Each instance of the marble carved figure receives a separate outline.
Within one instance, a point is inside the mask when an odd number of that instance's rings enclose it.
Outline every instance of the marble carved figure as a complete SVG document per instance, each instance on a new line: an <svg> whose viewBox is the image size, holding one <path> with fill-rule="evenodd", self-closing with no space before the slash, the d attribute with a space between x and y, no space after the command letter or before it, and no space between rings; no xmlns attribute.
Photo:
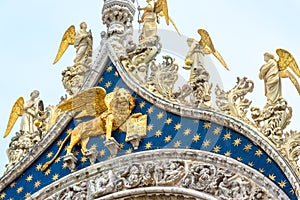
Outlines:
<svg viewBox="0 0 300 200"><path fill-rule="evenodd" d="M22 97L18 98L12 108L9 119L6 131L4 135L4 138L8 135L16 122L19 116L21 116L22 117L20 127L20 132L25 133L33 133L35 129L34 125L34 121L37 115L38 111L38 104L42 102L37 99L39 96L39 91L35 90L30 94L30 98L28 101L24 102L24 98Z"/></svg>
<svg viewBox="0 0 300 200"><path fill-rule="evenodd" d="M87 25L85 22L81 22L79 31L75 31L75 26L73 25L66 30L64 34L55 59L53 64L56 64L60 59L64 53L67 49L69 45L74 45L76 52L76 56L74 60L74 65L67 67L67 69L62 72L62 79L63 85L67 92L71 95L73 95L77 93L82 85L85 78L86 74L89 70L92 60L92 53L93 39L91 31L87 32Z"/></svg>
<svg viewBox="0 0 300 200"><path fill-rule="evenodd" d="M21 117L20 128L19 132L16 132L14 137L12 137L11 141L8 148L6 152L8 157L9 162L6 166L6 171L8 170L21 160L41 139L48 131L56 121L59 116L55 106L48 106L45 110L44 107L43 101L38 99L39 95L39 90L34 90L30 95L30 99L25 102L23 97L19 97L14 104L12 108L4 137L5 138L9 135L15 124L18 118Z"/></svg>
<svg viewBox="0 0 300 200"><path fill-rule="evenodd" d="M266 63L261 66L259 76L260 79L264 80L265 91L265 95L267 99L267 103L262 110L255 107L251 108L252 113L252 117L257 126L261 132L271 140L278 148L284 143L285 137L283 131L289 124L292 117L292 108L288 106L288 102L282 97L282 87L281 78L289 78L292 82L300 95L300 87L298 82L294 75L288 70L288 66L300 78L300 71L298 66L293 56L287 50L281 49L277 49L276 52L279 57L277 61L272 53L264 53L264 60Z"/></svg>
<svg viewBox="0 0 300 200"><path fill-rule="evenodd" d="M259 78L264 80L265 86L265 95L267 98L267 103L269 104L273 104L277 102L282 95L281 77L282 78L289 78L292 82L296 88L299 94L300 94L300 88L299 84L297 80L294 76L288 69L288 68L292 69L295 74L299 77L300 77L300 71L298 66L293 56L287 51L283 49L277 49L276 52L279 57L279 58L278 62L275 58L273 54L269 53L265 53L264 55L264 59L266 63L261 67L260 71Z"/></svg>
<svg viewBox="0 0 300 200"><path fill-rule="evenodd" d="M227 65L222 57L215 48L209 35L207 31L203 29L199 29L198 32L201 37L201 41L196 41L198 40L189 37L187 41L189 49L186 56L185 61L186 66L182 68L190 71L190 77L188 82L184 85L176 92L177 100L180 103L190 106L198 108L202 107L207 108L212 108L211 99L211 92L212 84L209 83L210 76L205 67L205 54L213 54L221 63L228 71L229 69ZM187 100L188 95L190 99Z"/></svg>
<svg viewBox="0 0 300 200"><path fill-rule="evenodd" d="M143 24L142 33L140 37L141 40L145 40L145 39L157 36L157 26L159 22L159 17L165 17L166 24L169 25L170 21L172 23L178 33L179 33L178 29L171 17L169 16L168 9L167 0L146 0L147 2L147 6L143 7L139 7L138 10L142 10L144 11L142 17L138 22Z"/></svg>
<svg viewBox="0 0 300 200"><path fill-rule="evenodd" d="M80 24L80 28L81 29L76 32L75 30L75 26L73 25L68 28L65 32L62 39L58 52L54 61L53 64L56 64L60 59L63 55L64 53L67 49L69 45L74 45L74 46L76 50L76 56L74 60L75 65L82 64L87 64L87 62L90 62L89 58L91 57L93 41L93 39L91 31L87 32L87 25L84 21Z"/></svg>

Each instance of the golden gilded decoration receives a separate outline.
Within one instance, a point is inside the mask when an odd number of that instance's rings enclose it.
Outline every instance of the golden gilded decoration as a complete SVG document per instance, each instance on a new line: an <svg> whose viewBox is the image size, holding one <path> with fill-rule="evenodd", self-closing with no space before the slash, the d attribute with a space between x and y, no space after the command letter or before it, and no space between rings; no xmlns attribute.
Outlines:
<svg viewBox="0 0 300 200"><path fill-rule="evenodd" d="M165 18L166 23L168 26L170 21L174 27L179 35L180 35L179 29L178 28L173 20L169 15L168 10L167 0L158 0L155 5L155 10L157 14L158 12L160 16L164 16Z"/></svg>
<svg viewBox="0 0 300 200"><path fill-rule="evenodd" d="M166 24L169 25L169 16L168 9L167 0L158 0L157 2L156 0L155 8L155 12L159 13L161 15L159 16L164 16L165 18Z"/></svg>
<svg viewBox="0 0 300 200"><path fill-rule="evenodd" d="M61 144L59 150L53 158L42 167L44 171L55 160L66 141L70 138L70 143L67 149L67 155L70 155L73 148L76 144L81 145L81 150L84 156L87 149L86 147L91 136L96 136L106 134L106 141L113 140L111 133L120 127L120 131L127 132L128 136L132 135L134 131L141 137L146 136L147 115L143 115L140 113L136 113L130 116L131 113L135 106L135 100L128 90L121 88L117 88L112 92L106 95L106 91L100 87L94 87L96 88L91 88L76 95L57 107L65 111L72 111L76 112L75 118L90 116L96 116L91 120L81 123L72 130L68 132L67 136Z"/></svg>
<svg viewBox="0 0 300 200"><path fill-rule="evenodd" d="M35 90L30 94L30 99L25 102L23 97L19 97L13 106L11 111L10 116L4 138L8 136L16 122L19 116L21 116L20 130L16 132L14 137L12 137L11 141L7 150L6 150L9 162L6 166L6 171L10 170L13 166L21 160L25 155L29 153L31 149L35 146L50 129L55 123L60 115L60 111L56 109L56 106L49 106L44 109L43 101L38 99L39 95L39 91Z"/></svg>
<svg viewBox="0 0 300 200"><path fill-rule="evenodd" d="M93 39L91 31L87 31L87 25L85 22L81 22L79 30L75 31L75 26L73 25L68 28L65 32L62 39L59 47L58 52L54 61L53 64L56 64L60 59L69 46L69 45L73 45L76 51L76 56L74 60L73 59L74 64L66 69L62 71L62 82L64 87L67 91L68 94L73 95L79 92L80 88L85 80L86 75L90 68L92 61L92 53Z"/></svg>
<svg viewBox="0 0 300 200"><path fill-rule="evenodd" d="M24 99L23 97L19 97L14 104L11 110L10 116L9 119L5 133L3 137L5 137L4 138L8 136L16 122L19 116L23 116L22 115L24 112Z"/></svg>
<svg viewBox="0 0 300 200"><path fill-rule="evenodd" d="M294 58L291 53L286 50L280 48L276 50L277 55L279 56L279 60L277 61L280 73L280 77L283 78L289 78L292 82L296 88L298 92L299 95L300 93L300 86L297 80L293 74L288 70L288 68L292 69L292 70L300 79L300 71L298 66Z"/></svg>
<svg viewBox="0 0 300 200"><path fill-rule="evenodd" d="M211 39L207 31L203 29L199 29L198 31L199 35L200 33L201 39L199 43L205 54L213 54L228 71L229 69L227 65L222 57L219 52L215 49Z"/></svg>
<svg viewBox="0 0 300 200"><path fill-rule="evenodd" d="M75 26L73 25L71 25L65 32L64 34L58 50L58 52L54 61L53 64L56 64L62 56L68 47L69 45L73 45L75 42L76 37Z"/></svg>
<svg viewBox="0 0 300 200"><path fill-rule="evenodd" d="M75 118L79 118L89 116L98 116L104 111L108 109L104 100L106 93L105 89L104 89L100 87L95 87L86 90L69 99L58 105L58 109L60 109L63 111L72 111L76 113L76 114Z"/></svg>
<svg viewBox="0 0 300 200"><path fill-rule="evenodd" d="M141 113L137 113L130 116L126 123L126 139L124 139L128 142L130 137L136 134L137 134L142 137L146 136L147 132L147 115L142 115Z"/></svg>
<svg viewBox="0 0 300 200"><path fill-rule="evenodd" d="M171 17L169 15L167 0L149 0L147 1L148 5L142 8L138 8L139 10L143 10L144 12L141 19L138 23L144 23L143 31L142 35L144 35L144 38L149 38L147 37L155 36L157 31L157 24L159 23L158 18L159 16L164 17L167 25L171 22L174 27L180 36L180 34L178 28Z"/></svg>

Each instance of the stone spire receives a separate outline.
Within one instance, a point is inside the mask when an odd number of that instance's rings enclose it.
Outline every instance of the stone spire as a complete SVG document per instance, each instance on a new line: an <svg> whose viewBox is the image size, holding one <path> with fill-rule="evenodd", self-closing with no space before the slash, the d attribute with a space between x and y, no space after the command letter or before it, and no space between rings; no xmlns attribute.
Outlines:
<svg viewBox="0 0 300 200"><path fill-rule="evenodd" d="M102 18L103 22L107 27L107 32L102 34L104 40L108 40L111 44L119 58L127 58L127 53L135 49L135 45L132 38L133 32L133 28L132 24L136 8L135 8L134 4L135 0L104 0L104 4L102 12Z"/></svg>

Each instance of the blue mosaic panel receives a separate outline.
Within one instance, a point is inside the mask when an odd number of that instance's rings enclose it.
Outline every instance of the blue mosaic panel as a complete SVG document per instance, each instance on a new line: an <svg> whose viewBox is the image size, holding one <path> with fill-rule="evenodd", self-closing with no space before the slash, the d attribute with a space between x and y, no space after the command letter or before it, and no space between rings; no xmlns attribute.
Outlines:
<svg viewBox="0 0 300 200"><path fill-rule="evenodd" d="M116 156L120 156L137 152L159 149L170 148L178 148L202 150L230 157L255 169L271 180L286 192L290 199L295 200L297 199L290 183L277 164L259 147L242 135L226 127L207 121L186 118L167 112L148 102L130 90L122 80L113 64L109 63L97 85L106 89L107 93L112 92L116 87L129 89L136 100L136 106L132 113L142 113L148 115L147 135L141 142L138 149L134 150L130 143L125 142L125 133L118 130L113 132L113 136L120 144L121 148ZM66 154L66 149L61 151L54 163L45 171L41 171L42 165L53 158L66 136L68 131L74 129L78 122L72 121L53 144L45 152L24 174L8 186L5 190L0 192L0 199L18 200L25 199L42 188L71 173L66 164L62 161L62 157ZM96 162L98 163L110 159L111 156L109 151L103 143L105 140L104 134L99 136L91 138L88 144L88 148L94 147L100 152ZM75 146L72 151L78 160L77 169L78 170L91 166L89 160L80 152L80 146ZM68 146L68 141L64 146Z"/></svg>

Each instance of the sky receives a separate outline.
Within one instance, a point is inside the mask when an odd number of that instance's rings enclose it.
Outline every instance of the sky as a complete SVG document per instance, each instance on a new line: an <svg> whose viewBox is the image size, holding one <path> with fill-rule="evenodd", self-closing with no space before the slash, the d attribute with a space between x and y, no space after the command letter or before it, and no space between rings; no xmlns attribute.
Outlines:
<svg viewBox="0 0 300 200"><path fill-rule="evenodd" d="M102 22L102 12L103 0L84 1L74 0L29 0L25 1L9 0L0 0L0 22L1 26L0 37L1 78L0 83L1 94L0 103L0 135L4 134L12 105L18 97L22 96L27 100L31 91L36 89L40 91L40 97L46 105L56 105L65 93L61 80L61 73L67 66L72 65L75 54L75 49L71 46L56 65L52 65L58 49L63 33L69 26L74 24L78 30L79 23L83 21L87 22L88 28L92 30L94 41L94 50L100 45L100 33L106 29ZM172 42L175 48L184 37L191 37L200 40L197 29L204 28L209 32L215 46L229 66L230 71L226 71L215 58L210 57L216 68L226 91L234 87L237 77L247 77L255 82L254 92L246 97L252 100L252 106L263 108L266 101L264 94L263 81L258 78L260 66L264 64L263 55L266 51L274 53L277 48L284 48L291 52L300 66L300 28L299 24L300 14L300 1L296 0L253 0L249 1L227 0L213 0L207 1L197 0L173 1L169 0L169 14L175 22L183 36ZM283 80L283 97L287 99L294 111L291 125L287 129L300 130L299 122L300 118L300 108L299 103L300 97L292 84L289 80ZM5 164L7 163L6 152L10 139L19 128L18 120L13 130L7 138L0 137L0 177L3 173ZM159 28L174 31L172 26L167 27L162 19ZM137 19L138 13L136 13L134 27L138 29ZM146 4L144 0L137 1L142 6Z"/></svg>

